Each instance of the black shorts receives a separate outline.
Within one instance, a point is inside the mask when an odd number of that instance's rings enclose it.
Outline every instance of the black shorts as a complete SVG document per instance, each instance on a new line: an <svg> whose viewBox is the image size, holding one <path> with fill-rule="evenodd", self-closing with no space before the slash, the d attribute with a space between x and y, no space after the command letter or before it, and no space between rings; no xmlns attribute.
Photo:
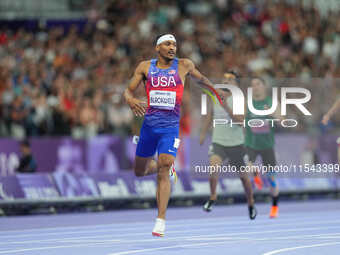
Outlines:
<svg viewBox="0 0 340 255"><path fill-rule="evenodd" d="M228 163L232 166L236 166L238 170L240 167L245 165L244 156L245 158L246 153L245 149L243 145L233 146L225 146L215 143L213 143L210 148L209 152L209 156L216 155L218 155L224 162L227 158L229 161Z"/></svg>
<svg viewBox="0 0 340 255"><path fill-rule="evenodd" d="M249 161L253 163L254 162L255 162L258 155L260 155L262 160L262 165L271 166L275 166L276 164L276 159L274 149L272 148L261 150L256 150L252 148L248 147L246 147L246 151L249 158Z"/></svg>

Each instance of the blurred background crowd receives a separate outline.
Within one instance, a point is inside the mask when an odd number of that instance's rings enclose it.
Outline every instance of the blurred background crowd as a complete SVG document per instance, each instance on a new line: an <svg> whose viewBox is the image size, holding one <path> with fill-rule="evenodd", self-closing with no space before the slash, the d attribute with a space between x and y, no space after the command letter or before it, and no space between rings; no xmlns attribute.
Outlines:
<svg viewBox="0 0 340 255"><path fill-rule="evenodd" d="M125 135L131 134L134 121L131 111L122 99L122 93L139 61L155 57L154 43L156 35L172 32L178 39L178 56L192 59L200 71L213 81L220 79L226 70L234 69L243 77L251 77L257 75L269 80L271 85L275 86L275 79L290 78L295 77L303 82L312 92L311 118L306 119L301 116L300 131L305 131L318 126L322 115L336 98L338 90L336 77L340 77L340 26L339 11L340 3L336 1L291 0L283 1L257 0L169 1L143 0L139 1L119 0L108 1L98 0L78 1L85 13L84 22L57 26L48 26L40 20L36 26L27 27L3 21L0 15L0 135L21 138L26 136L69 135L78 138L90 137L102 133ZM182 127L189 134L188 120L190 96L185 96ZM321 76L322 80L314 79Z"/></svg>

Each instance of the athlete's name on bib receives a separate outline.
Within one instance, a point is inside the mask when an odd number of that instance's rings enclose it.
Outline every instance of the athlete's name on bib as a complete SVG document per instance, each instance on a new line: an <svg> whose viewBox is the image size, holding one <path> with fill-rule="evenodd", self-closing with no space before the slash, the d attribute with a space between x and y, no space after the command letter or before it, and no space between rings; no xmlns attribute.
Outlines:
<svg viewBox="0 0 340 255"><path fill-rule="evenodd" d="M176 101L172 98L171 98L156 97L152 98L150 100L151 105L152 104L157 104L155 103L159 104L161 103L164 104L174 104L175 102Z"/></svg>
<svg viewBox="0 0 340 255"><path fill-rule="evenodd" d="M176 92L174 91L161 91L154 90L150 91L150 106L152 106L156 108L167 109L172 109L175 107L176 97Z"/></svg>

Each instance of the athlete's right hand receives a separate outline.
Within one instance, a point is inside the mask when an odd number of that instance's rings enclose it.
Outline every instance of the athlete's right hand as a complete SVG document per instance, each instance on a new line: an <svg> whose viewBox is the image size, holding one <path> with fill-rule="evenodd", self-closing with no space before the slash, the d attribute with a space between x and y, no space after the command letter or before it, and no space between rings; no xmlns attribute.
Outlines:
<svg viewBox="0 0 340 255"><path fill-rule="evenodd" d="M140 117L144 116L146 109L147 103L144 101L140 100L136 98L131 98L128 102L129 105L131 109L135 115Z"/></svg>
<svg viewBox="0 0 340 255"><path fill-rule="evenodd" d="M330 119L329 115L327 114L323 116L322 123L323 125L327 125Z"/></svg>

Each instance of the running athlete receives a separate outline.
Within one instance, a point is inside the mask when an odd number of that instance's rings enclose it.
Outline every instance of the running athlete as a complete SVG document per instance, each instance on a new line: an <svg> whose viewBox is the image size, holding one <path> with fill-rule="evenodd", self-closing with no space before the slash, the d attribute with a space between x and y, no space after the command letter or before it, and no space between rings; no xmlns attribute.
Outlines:
<svg viewBox="0 0 340 255"><path fill-rule="evenodd" d="M246 116L246 122L257 119L262 119L264 124L262 127L252 127L247 124L246 127L246 133L245 144L249 160L249 165L252 165L255 161L258 155L262 157L262 165L269 166L276 166L276 161L274 149L274 129L268 119L282 119L277 110L272 116L260 116L252 114L248 108ZM255 78L251 80L251 86L253 90L253 105L256 110L264 110L269 109L272 105L272 101L271 97L267 96L267 87L265 81L260 78ZM270 172L266 173L270 186L270 190L272 198L272 205L270 213L270 218L276 218L278 215L278 207L279 189L274 174ZM263 182L256 171L255 173L255 183L258 188L262 189ZM280 109L279 105L276 109Z"/></svg>
<svg viewBox="0 0 340 255"><path fill-rule="evenodd" d="M230 92L226 91L225 100L226 102L223 107L220 105L214 104L212 108L210 103L209 108L210 108L201 131L200 140L200 144L203 144L208 130L211 124L213 119L228 119L228 124L213 126L212 139L212 144L209 151L210 157L210 166L221 166L224 160L229 159L229 164L232 166L236 166L238 170L240 167L245 165L244 158L246 154L244 147L244 134L243 127L235 124L230 126L230 120L237 122L242 122L245 116L233 115L232 108L233 101ZM249 216L251 220L255 219L257 213L255 208L252 188L250 180L246 173L240 173L240 178L246 194L249 211ZM210 184L210 193L211 191L210 199L204 204L203 208L206 212L210 212L214 203L217 199L217 195L216 191L218 180L218 174L216 170L210 174L209 182ZM231 71L224 74L224 78L223 82L233 85L238 86L238 78L236 73Z"/></svg>
<svg viewBox="0 0 340 255"><path fill-rule="evenodd" d="M158 209L158 213L152 235L157 236L164 236L166 211L170 195L170 187L169 172L176 175L173 165L180 142L179 137L179 130L180 108L185 81L186 76L189 75L198 80L198 83L206 87L216 93L211 82L196 69L192 61L188 59L180 59L176 58L176 54L177 46L175 37L169 33L158 38L155 49L158 55L157 59L142 61L135 70L133 77L124 93L125 99L136 116L144 116L143 124L141 129L136 151L135 166L134 170L136 176L142 176L157 173L157 191L156 196ZM134 93L141 81L143 81L147 96L147 103L134 97ZM158 151L158 158L157 162L152 158ZM217 95L221 103L221 98Z"/></svg>

